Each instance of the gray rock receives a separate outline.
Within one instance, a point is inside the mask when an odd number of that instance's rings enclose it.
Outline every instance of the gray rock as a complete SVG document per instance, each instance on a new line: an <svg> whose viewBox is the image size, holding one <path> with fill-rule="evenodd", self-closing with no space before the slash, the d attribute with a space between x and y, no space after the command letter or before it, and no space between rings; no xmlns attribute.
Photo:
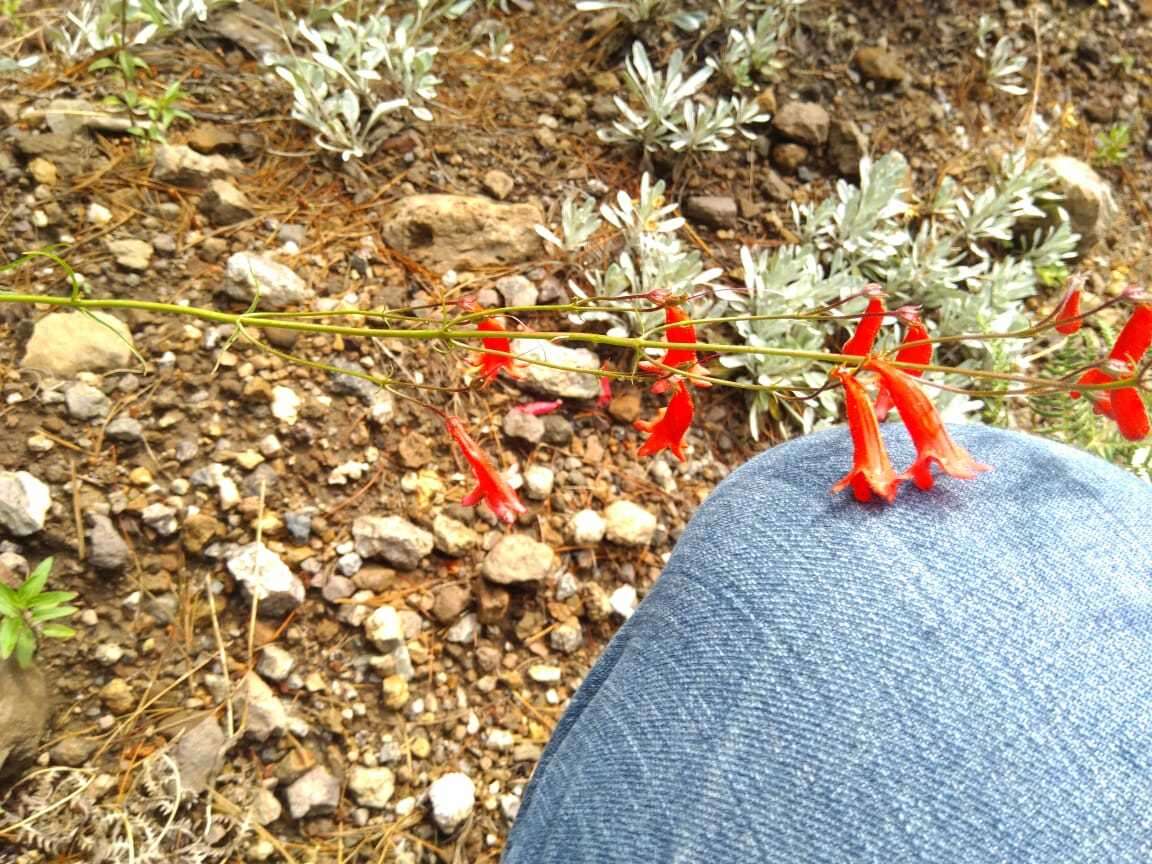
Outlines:
<svg viewBox="0 0 1152 864"><path fill-rule="evenodd" d="M256 670L261 676L271 681L280 682L287 679L295 664L295 659L289 651L277 644L269 644L262 647L260 658L257 663Z"/></svg>
<svg viewBox="0 0 1152 864"><path fill-rule="evenodd" d="M106 246L118 265L125 270L138 271L144 271L148 270L154 251L152 245L145 241L136 239L107 240Z"/></svg>
<svg viewBox="0 0 1152 864"><path fill-rule="evenodd" d="M519 339L512 342L512 352L527 360L537 360L566 368L553 368L531 364L526 365L524 383L531 388L556 397L578 399L596 399L600 393L599 377L574 370L586 369L593 372L599 369L600 361L596 354L588 349L568 347L540 340L529 340Z"/></svg>
<svg viewBox="0 0 1152 864"><path fill-rule="evenodd" d="M475 613L466 613L445 634L445 640L451 643L470 645L475 641L479 631L478 619Z"/></svg>
<svg viewBox="0 0 1152 864"><path fill-rule="evenodd" d="M693 222L717 228L731 228L736 226L738 221L738 210L736 198L730 196L710 195L708 196L692 196L687 198L684 203L684 216Z"/></svg>
<svg viewBox="0 0 1152 864"><path fill-rule="evenodd" d="M301 305L311 300L315 294L292 269L262 254L249 252L236 252L228 258L225 270L226 277L224 288L226 294L249 304L259 295L261 306L278 309Z"/></svg>
<svg viewBox="0 0 1152 864"><path fill-rule="evenodd" d="M572 653L579 649L585 643L581 623L576 619L571 619L557 625L549 635L550 644L553 649L566 654Z"/></svg>
<svg viewBox="0 0 1152 864"><path fill-rule="evenodd" d="M450 269L469 270L490 266L517 264L535 260L542 251L542 242L533 228L545 220L538 205L497 203L485 197L444 194L421 194L401 199L385 209L380 231L388 246L405 253L439 273Z"/></svg>
<svg viewBox="0 0 1152 864"><path fill-rule="evenodd" d="M229 744L229 740L214 717L209 715L199 723L186 729L176 742L171 752L179 773L182 789L186 792L195 795L206 789L222 762Z"/></svg>
<svg viewBox="0 0 1152 864"><path fill-rule="evenodd" d="M49 487L30 473L23 471L13 472L4 471L0 473L0 525L7 529L12 535L19 537L27 536L43 529L47 512L51 504L51 495Z"/></svg>
<svg viewBox="0 0 1152 864"><path fill-rule="evenodd" d="M105 428L105 437L120 443L137 443L143 440L143 428L140 422L134 418L124 415L120 415L109 422Z"/></svg>
<svg viewBox="0 0 1152 864"><path fill-rule="evenodd" d="M542 581L552 573L557 564L556 554L551 547L523 534L506 534L488 552L483 564L483 574L491 581L498 584L516 584Z"/></svg>
<svg viewBox="0 0 1152 864"><path fill-rule="evenodd" d="M173 507L158 502L146 506L141 512L141 521L147 526L162 536L170 536L176 533L180 527L177 510Z"/></svg>
<svg viewBox="0 0 1152 864"><path fill-rule="evenodd" d="M377 608L372 613L364 622L365 635L381 653L387 654L392 652L404 644L405 636L400 618L394 607L385 605Z"/></svg>
<svg viewBox="0 0 1152 864"><path fill-rule="evenodd" d="M540 442L544 434L544 423L540 417L514 407L505 416L503 423L504 434L511 438L520 439L534 445Z"/></svg>
<svg viewBox="0 0 1152 864"><path fill-rule="evenodd" d="M532 500L546 500L551 493L554 485L555 475L552 469L544 465L530 465L523 473L524 483L524 489L526 497Z"/></svg>
<svg viewBox="0 0 1152 864"><path fill-rule="evenodd" d="M827 111L819 104L808 102L790 102L778 110L772 120L772 130L783 137L818 149L827 142L829 135L830 117Z"/></svg>
<svg viewBox="0 0 1152 864"><path fill-rule="evenodd" d="M475 803L475 785L471 778L461 772L452 772L442 776L431 784L428 795L432 808L432 816L437 826L445 833L452 833L458 828L471 816Z"/></svg>
<svg viewBox="0 0 1152 864"><path fill-rule="evenodd" d="M841 117L832 119L828 139L828 158L834 168L840 176L851 179L858 178L860 162L867 152L868 143L867 138L856 123Z"/></svg>
<svg viewBox="0 0 1152 864"><path fill-rule="evenodd" d="M385 809L394 794L395 780L393 771L386 767L367 767L356 765L351 768L348 779L348 788L356 802L361 806L373 809Z"/></svg>
<svg viewBox="0 0 1152 864"><path fill-rule="evenodd" d="M268 685L254 672L248 672L234 691L233 703L237 718L242 722L246 737L262 742L282 734L288 728L289 719L286 709L280 700Z"/></svg>
<svg viewBox="0 0 1152 864"><path fill-rule="evenodd" d="M227 568L240 585L248 597L258 601L258 614L271 617L280 617L295 609L303 602L305 594L304 585L278 555L262 543L250 543L237 550L228 560Z"/></svg>
<svg viewBox="0 0 1152 864"><path fill-rule="evenodd" d="M434 539L432 534L404 519L396 516L360 516L353 522L353 537L357 552L364 558L381 558L400 569L413 569L434 549Z"/></svg>
<svg viewBox="0 0 1152 864"><path fill-rule="evenodd" d="M58 378L70 378L83 371L100 371L125 368L133 362L133 342L129 329L118 319L103 312L82 313L51 313L36 323L21 363L21 368L43 372Z"/></svg>
<svg viewBox="0 0 1152 864"><path fill-rule="evenodd" d="M48 689L41 671L35 666L22 670L13 659L0 662L0 777L14 775L30 764L35 757L50 714L51 707Z"/></svg>
<svg viewBox="0 0 1152 864"><path fill-rule="evenodd" d="M302 544L307 543L311 536L311 529L312 515L302 512L287 512L283 514L285 526L291 538L296 542Z"/></svg>
<svg viewBox="0 0 1152 864"><path fill-rule="evenodd" d="M73 767L79 767L85 764L91 755L99 748L101 743L98 739L74 735L70 735L51 747L49 753L52 764Z"/></svg>
<svg viewBox="0 0 1152 864"><path fill-rule="evenodd" d="M87 383L77 382L66 387L64 391L65 400L69 415L76 419L84 421L104 417L110 409L110 401L103 391Z"/></svg>
<svg viewBox="0 0 1152 864"><path fill-rule="evenodd" d="M532 281L521 275L509 275L496 280L495 288L500 294L506 306L516 307L521 306L533 306L537 304L539 299L539 289Z"/></svg>
<svg viewBox="0 0 1152 864"><path fill-rule="evenodd" d="M91 524L89 535L89 548L88 561L96 568L106 570L123 570L130 560L130 549L117 530L109 517L98 513L90 513L89 517Z"/></svg>
<svg viewBox="0 0 1152 864"><path fill-rule="evenodd" d="M1055 177L1055 188L1061 197L1058 203L1067 212L1071 229L1081 237L1079 247L1081 253L1087 251L1104 237L1112 223L1117 211L1115 200L1110 186L1096 171L1083 161L1067 156L1058 156L1044 159L1043 164Z"/></svg>
<svg viewBox="0 0 1152 864"><path fill-rule="evenodd" d="M340 781L323 766L317 765L301 776L287 788L285 796L289 814L293 819L297 819L328 814L335 811L340 802Z"/></svg>
<svg viewBox="0 0 1152 864"><path fill-rule="evenodd" d="M649 545L656 529L657 521L656 516L633 502L623 500L618 500L605 509L606 533L608 540L624 545L641 547Z"/></svg>
<svg viewBox="0 0 1152 864"><path fill-rule="evenodd" d="M451 556L461 556L477 546L480 541L479 535L467 525L441 512L433 520L433 533L435 548L444 554Z"/></svg>
<svg viewBox="0 0 1152 864"><path fill-rule="evenodd" d="M113 115L105 112L86 100L59 98L50 101L44 110L44 120L52 133L74 138L75 134L84 129L92 129L109 132L125 132L133 123L128 117Z"/></svg>
<svg viewBox="0 0 1152 864"><path fill-rule="evenodd" d="M200 212L207 216L211 223L218 226L228 226L253 217L251 206L245 194L230 182L222 179L213 179L202 196L198 205Z"/></svg>
<svg viewBox="0 0 1152 864"><path fill-rule="evenodd" d="M238 173L240 166L232 160L219 155L202 155L185 145L159 145L154 152L153 178L170 185L201 188L207 185L211 178Z"/></svg>

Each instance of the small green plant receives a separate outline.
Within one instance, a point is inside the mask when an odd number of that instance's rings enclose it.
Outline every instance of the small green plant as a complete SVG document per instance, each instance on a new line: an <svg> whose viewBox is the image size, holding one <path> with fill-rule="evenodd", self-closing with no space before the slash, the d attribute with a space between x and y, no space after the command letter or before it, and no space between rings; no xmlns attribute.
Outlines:
<svg viewBox="0 0 1152 864"><path fill-rule="evenodd" d="M1107 166L1118 166L1128 159L1131 140L1131 130L1128 124L1120 123L1112 126L1105 132L1099 133L1096 137L1096 151L1094 160L1098 165Z"/></svg>
<svg viewBox="0 0 1152 864"><path fill-rule="evenodd" d="M160 143L165 141L167 131L175 120L191 120L192 116L186 111L176 106L182 97L188 95L180 88L180 82L172 82L160 97L156 98L140 95L135 89L128 89L118 96L109 97L109 101L122 103L132 116L139 121L127 129L128 133L148 142Z"/></svg>
<svg viewBox="0 0 1152 864"><path fill-rule="evenodd" d="M148 64L142 59L134 54L127 48L122 47L114 51L111 55L99 58L90 64L89 71L95 72L105 70L113 70L119 73L125 82L134 81L138 70L149 74L151 70Z"/></svg>
<svg viewBox="0 0 1152 864"><path fill-rule="evenodd" d="M40 638L68 639L74 636L76 631L56 620L69 617L77 611L77 607L66 605L78 595L74 592L44 590L54 562L51 556L41 562L17 589L0 582L0 661L14 656L20 667L26 668L31 665Z"/></svg>

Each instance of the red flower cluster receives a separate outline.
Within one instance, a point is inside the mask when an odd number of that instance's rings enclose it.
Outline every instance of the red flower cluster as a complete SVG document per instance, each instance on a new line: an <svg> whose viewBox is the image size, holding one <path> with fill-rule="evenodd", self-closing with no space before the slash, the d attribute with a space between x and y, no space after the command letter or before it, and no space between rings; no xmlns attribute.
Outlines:
<svg viewBox="0 0 1152 864"><path fill-rule="evenodd" d="M693 375L707 375L706 370L699 364L697 352L690 348L668 348L658 364L643 362L638 365L643 372L662 376L650 387L653 393L663 393L670 389L674 391L668 405L651 421L636 420L633 427L651 434L638 451L638 455L651 455L668 448L681 462L685 460L683 449L684 438L694 417L694 403L684 376L670 372L669 368ZM674 302L667 302L664 308L667 327L663 330L667 342L689 345L697 341L696 329L685 312ZM698 387L709 387L711 383L704 381L693 381Z"/></svg>
<svg viewBox="0 0 1152 864"><path fill-rule="evenodd" d="M496 517L507 524L514 523L518 514L526 513L526 509L514 491L485 454L467 432L460 418L446 415L444 419L448 432L460 448L463 456L469 462L478 485L462 499L463 506L471 506L483 499Z"/></svg>
<svg viewBox="0 0 1152 864"><path fill-rule="evenodd" d="M876 373L899 413L916 447L917 457L907 470L899 474L894 471L880 435L875 412L862 385L853 376L841 371L833 373L844 383L848 423L854 446L853 470L832 488L836 493L851 484L857 500L868 501L873 493L891 502L901 481L910 479L922 490L931 489L934 483L931 467L934 462L948 475L968 480L990 468L978 462L949 435L934 405L911 376L875 358L869 358L861 367Z"/></svg>
<svg viewBox="0 0 1152 864"><path fill-rule="evenodd" d="M878 394L874 408L863 386L854 375L838 370L832 374L844 385L847 420L854 447L853 469L833 487L834 494L850 486L857 500L869 501L873 493L891 503L901 482L910 478L920 489L929 490L935 482L930 468L934 462L950 476L968 479L989 468L974 460L968 452L951 438L931 401L916 384L915 378L922 375L922 370L904 371L870 356L860 367L878 375ZM917 456L910 468L900 474L895 471L882 441L878 422L887 416L893 406L897 409L917 449ZM896 356L897 361L925 365L931 361L932 346L916 308L904 308L894 313L907 322L907 332ZM872 351L885 310L882 299L874 294L856 332L844 346L841 353L865 356Z"/></svg>
<svg viewBox="0 0 1152 864"><path fill-rule="evenodd" d="M1108 356L1109 369L1090 369L1079 377L1077 384L1102 384L1117 381L1120 376L1134 371L1152 345L1152 305L1142 304L1137 306L1118 336ZM1096 391L1092 395L1094 402L1094 411L1115 421L1120 432L1126 439L1136 441L1147 437L1151 431L1149 417L1139 390L1131 386L1116 389ZM1079 398L1080 391L1071 391L1071 398Z"/></svg>

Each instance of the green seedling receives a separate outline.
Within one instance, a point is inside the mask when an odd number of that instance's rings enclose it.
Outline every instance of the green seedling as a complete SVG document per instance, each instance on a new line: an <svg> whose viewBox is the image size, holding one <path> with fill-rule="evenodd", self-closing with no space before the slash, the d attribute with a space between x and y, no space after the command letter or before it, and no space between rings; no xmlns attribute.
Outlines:
<svg viewBox="0 0 1152 864"><path fill-rule="evenodd" d="M78 608L67 604L78 595L74 592L44 590L54 562L51 556L41 562L17 589L0 582L0 661L14 656L20 667L26 668L31 665L41 638L69 639L77 632L57 620L74 615Z"/></svg>

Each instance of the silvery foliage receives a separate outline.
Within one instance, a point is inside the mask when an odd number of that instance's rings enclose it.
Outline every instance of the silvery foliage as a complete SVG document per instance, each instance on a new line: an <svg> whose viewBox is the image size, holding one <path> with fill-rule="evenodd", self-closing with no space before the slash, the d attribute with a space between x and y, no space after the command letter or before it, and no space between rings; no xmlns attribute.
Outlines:
<svg viewBox="0 0 1152 864"><path fill-rule="evenodd" d="M82 58L102 51L120 46L122 37L118 4L107 0L84 0L75 11L67 12L61 24L49 30L49 38L55 50L71 60ZM155 36L159 29L156 24L148 24L134 32L127 41L127 45L143 45Z"/></svg>
<svg viewBox="0 0 1152 864"><path fill-rule="evenodd" d="M727 33L725 44L718 57L707 57L705 62L739 91L756 87L756 78L770 79L784 66L778 56L792 23L792 13L807 0L784 0L766 5L747 3L742 0L717 0L717 16L721 25L736 24Z"/></svg>
<svg viewBox="0 0 1152 864"><path fill-rule="evenodd" d="M205 21L212 10L230 4L234 0L126 0L122 7L120 0L84 0L76 9L65 14L63 22L49 31L49 37L55 49L69 59L75 59L120 46L122 38L121 27L121 12L123 7L125 20L133 23L133 31L127 41L127 45L143 45L157 36L181 30L196 21Z"/></svg>
<svg viewBox="0 0 1152 864"><path fill-rule="evenodd" d="M946 179L928 207L918 214L909 200L907 163L898 152L874 161L862 159L859 187L840 181L834 195L820 203L791 208L800 242L770 251L741 250L746 292L730 305L745 316L791 316L811 312L855 294L868 282L880 282L888 296L888 309L911 303L924 306L929 327L947 335L1012 330L1027 325L1022 301L1035 293L1040 273L1056 270L1075 254L1077 239L1064 217L1053 227L1041 227L1050 178L1041 164L1029 165L1023 153L1010 154L1000 164L995 183L979 191L969 191ZM834 325L785 318L777 320L739 320L732 325L745 344L808 351L826 350ZM821 387L826 374L797 361L750 354L721 356L721 364L738 369L752 382L803 390ZM807 430L832 422L836 415L836 397L825 391L816 403L781 403ZM936 400L947 420L959 420L982 405L958 393L942 392ZM964 358L956 365L985 369L995 360L980 341L965 342ZM774 401L765 393L752 398L749 421L754 435L759 433L760 416ZM996 344L1015 356L1021 354L1001 339ZM862 311L863 301L854 301L845 312ZM964 384L959 375L945 377L945 383Z"/></svg>
<svg viewBox="0 0 1152 864"><path fill-rule="evenodd" d="M714 71L707 66L689 74L684 67L684 55L679 49L672 53L665 71L654 70L642 43L635 42L625 63L626 83L631 95L641 106L636 109L620 96L613 99L623 118L597 133L605 142L638 143L647 151L698 152L721 152L729 149L728 139L737 133L751 140L755 137L748 126L769 121L769 115L760 113L756 102L735 96L708 101L694 99Z"/></svg>
<svg viewBox="0 0 1152 864"><path fill-rule="evenodd" d="M618 192L614 202L605 201L596 214L596 202L588 197L579 203L569 200L562 207L560 236L543 226L536 226L537 233L548 242L568 252L579 250L606 224L614 230L623 247L605 269L585 269L586 286L570 281L569 287L575 297L588 301L590 305L614 307L611 311L592 310L571 315L572 323L609 322L609 334L621 336L646 334L665 323L661 311L641 311L641 307L653 308L653 301L636 297L656 290L679 296L701 295L692 305L693 317L715 315L724 307L724 300L717 298L714 282L723 272L718 268L705 269L700 254L682 244L678 233L685 223L684 218L674 215L677 205L665 203L663 181L653 183L646 172L642 177L638 198L633 199L625 192Z"/></svg>
<svg viewBox="0 0 1152 864"><path fill-rule="evenodd" d="M985 62L985 74L987 82L994 88L1011 95L1024 95L1029 93L1021 73L1029 60L1020 50L1013 39L1008 36L1001 37L989 52L986 46L987 37L994 32L995 26L989 16L982 15L978 22L976 55Z"/></svg>
<svg viewBox="0 0 1152 864"><path fill-rule="evenodd" d="M677 0L577 0L575 6L578 11L598 11L613 10L623 19L635 26L666 21L687 32L696 32L707 16L699 12L680 9Z"/></svg>
<svg viewBox="0 0 1152 864"><path fill-rule="evenodd" d="M293 89L292 117L314 131L317 145L340 154L345 161L371 154L396 128L386 121L395 112L406 111L418 120L429 121L433 118L425 103L434 98L441 80L431 72L437 51L426 28L437 19L458 17L470 7L473 0L416 0L416 11L395 20L386 13L388 2L359 22L333 12L329 27L315 28L303 19L296 21L296 32L309 46L308 54L271 55L264 59Z"/></svg>

